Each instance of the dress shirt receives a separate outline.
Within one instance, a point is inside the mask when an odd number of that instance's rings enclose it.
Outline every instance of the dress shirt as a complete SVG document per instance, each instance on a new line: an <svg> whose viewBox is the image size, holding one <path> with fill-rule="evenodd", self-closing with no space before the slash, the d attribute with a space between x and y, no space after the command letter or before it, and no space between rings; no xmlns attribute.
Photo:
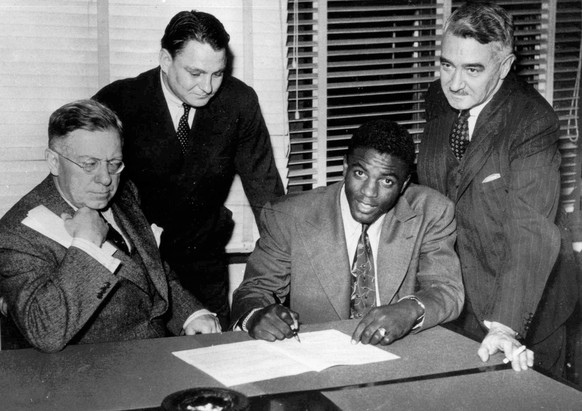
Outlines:
<svg viewBox="0 0 582 411"><path fill-rule="evenodd" d="M164 81L163 76L163 71L160 70L160 75L161 79L162 89L167 105L168 106L175 129L177 131L180 120L184 113L183 103L167 86ZM188 118L189 127L192 128L193 121L195 113L195 107L191 107Z"/></svg>
<svg viewBox="0 0 582 411"><path fill-rule="evenodd" d="M492 96L487 100L487 101L479 105L474 107L469 110L468 126L468 130L469 136L468 134L469 141L471 141L473 133L478 117L481 112L489 102L491 100Z"/></svg>
<svg viewBox="0 0 582 411"><path fill-rule="evenodd" d="M356 252L358 242L362 232L362 224L354 220L351 214L345 191L345 185L341 188L340 201L341 212L345 235L348 255L350 259L350 264L352 263ZM376 284L378 284L377 277L378 266L377 263L377 256L381 230L385 214L383 214L380 218L370 225L367 231L371 247L375 270L374 271ZM382 305L378 288L376 285L376 306Z"/></svg>

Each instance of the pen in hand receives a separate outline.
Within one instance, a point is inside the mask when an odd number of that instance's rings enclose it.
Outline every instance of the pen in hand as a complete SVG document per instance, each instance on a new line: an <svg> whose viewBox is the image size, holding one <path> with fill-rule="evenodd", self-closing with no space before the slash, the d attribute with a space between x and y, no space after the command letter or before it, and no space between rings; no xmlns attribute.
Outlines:
<svg viewBox="0 0 582 411"><path fill-rule="evenodd" d="M293 337L297 342L301 343L301 341L298 333L299 331L299 323L295 317L294 319L294 323L292 327L291 328L293 332Z"/></svg>
<svg viewBox="0 0 582 411"><path fill-rule="evenodd" d="M293 331L293 336L296 340L297 342L301 343L301 341L298 333L298 329L296 328L294 328Z"/></svg>

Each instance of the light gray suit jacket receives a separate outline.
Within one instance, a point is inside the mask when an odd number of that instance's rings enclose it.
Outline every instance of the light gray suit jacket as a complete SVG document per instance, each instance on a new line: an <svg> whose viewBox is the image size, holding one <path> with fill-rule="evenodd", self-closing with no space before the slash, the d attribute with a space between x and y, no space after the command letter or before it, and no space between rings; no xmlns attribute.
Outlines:
<svg viewBox="0 0 582 411"><path fill-rule="evenodd" d="M21 332L32 345L43 351L58 351L68 344L151 338L180 333L183 323L191 313L203 307L194 297L182 288L167 265L162 262L152 230L139 206L135 187L129 182L122 182L111 206L117 224L130 240L135 250L133 257L118 251L113 256L121 260L121 266L113 273L79 248L73 247L67 248L21 223L29 211L41 203L57 215L74 212L59 194L51 176L48 177L19 201L0 221L0 294L6 299L9 313Z"/></svg>
<svg viewBox="0 0 582 411"><path fill-rule="evenodd" d="M237 321L250 310L290 298L290 308L299 313L302 324L348 319L350 312L351 259L348 255L340 207L341 182L330 186L295 195L290 195L265 206L261 215L262 235L248 261L243 282L235 292L232 311L233 319ZM434 190L412 184L385 218L381 232L377 261L378 287L382 304L390 304L405 296L414 294L426 305L426 311L423 329L457 318L465 301L459 261L454 251L456 227L452 202Z"/></svg>

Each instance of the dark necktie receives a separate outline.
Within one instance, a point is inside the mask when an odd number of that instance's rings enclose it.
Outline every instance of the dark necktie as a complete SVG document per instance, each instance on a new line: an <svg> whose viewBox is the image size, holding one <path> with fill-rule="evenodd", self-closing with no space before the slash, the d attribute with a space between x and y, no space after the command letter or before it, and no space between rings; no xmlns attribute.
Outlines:
<svg viewBox="0 0 582 411"><path fill-rule="evenodd" d="M177 131L177 136L182 148L182 153L187 154L190 150L190 146L189 137L190 129L188 121L189 112L191 107L185 103L183 103L184 113L180 119Z"/></svg>
<svg viewBox="0 0 582 411"><path fill-rule="evenodd" d="M120 233L107 221L108 229L106 240L108 241L121 251L129 255L130 254L129 249L125 241Z"/></svg>
<svg viewBox="0 0 582 411"><path fill-rule="evenodd" d="M460 114L454 124L450 135L449 142L452 150L456 158L457 158L460 162L464 154L469 143L468 119L470 115L469 110L465 110L460 112Z"/></svg>
<svg viewBox="0 0 582 411"><path fill-rule="evenodd" d="M350 318L361 318L367 311L367 310L375 305L376 289L373 257L367 231L369 226L364 224L362 227L362 232L358 242L351 272L352 278L351 309Z"/></svg>

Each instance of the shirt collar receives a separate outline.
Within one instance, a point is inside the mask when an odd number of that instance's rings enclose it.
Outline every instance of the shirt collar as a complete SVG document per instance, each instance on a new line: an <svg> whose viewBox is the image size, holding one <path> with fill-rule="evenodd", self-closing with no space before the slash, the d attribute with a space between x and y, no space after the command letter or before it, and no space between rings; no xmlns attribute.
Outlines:
<svg viewBox="0 0 582 411"><path fill-rule="evenodd" d="M164 74L162 70L160 70L160 79L164 96L168 105L168 106L172 106L179 109L179 110L183 111L183 102L169 89L164 81L163 74Z"/></svg>

